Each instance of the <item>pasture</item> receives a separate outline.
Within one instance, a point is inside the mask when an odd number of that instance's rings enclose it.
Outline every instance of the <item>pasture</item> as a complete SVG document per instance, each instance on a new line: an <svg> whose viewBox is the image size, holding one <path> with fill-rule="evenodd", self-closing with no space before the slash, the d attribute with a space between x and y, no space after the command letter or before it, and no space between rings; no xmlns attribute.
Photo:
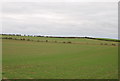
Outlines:
<svg viewBox="0 0 120 81"><path fill-rule="evenodd" d="M59 38L54 38L36 37L16 36L10 36L18 39L23 38L30 39L30 41L24 40L17 40L3 39L2 42L2 64L3 62L2 69L2 76L3 78L14 79L117 79L118 77L118 43L116 42L105 41L88 39L81 39ZM72 43L64 43L62 42L67 42L69 41ZM115 43L115 46L111 45ZM43 42L47 40L49 41L45 42ZM5 37L9 37L7 36L2 36ZM103 45L106 44L108 45Z"/></svg>

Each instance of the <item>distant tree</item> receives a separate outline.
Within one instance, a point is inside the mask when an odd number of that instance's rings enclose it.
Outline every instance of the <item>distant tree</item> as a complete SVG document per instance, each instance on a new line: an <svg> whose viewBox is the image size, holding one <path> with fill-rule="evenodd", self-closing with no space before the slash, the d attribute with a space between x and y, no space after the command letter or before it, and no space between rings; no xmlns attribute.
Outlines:
<svg viewBox="0 0 120 81"><path fill-rule="evenodd" d="M115 46L117 45L112 43L113 46Z"/></svg>
<svg viewBox="0 0 120 81"><path fill-rule="evenodd" d="M73 43L70 41L68 42L66 43Z"/></svg>
<svg viewBox="0 0 120 81"><path fill-rule="evenodd" d="M27 36L25 34L22 36Z"/></svg>
<svg viewBox="0 0 120 81"><path fill-rule="evenodd" d="M25 40L25 38L22 39Z"/></svg>
<svg viewBox="0 0 120 81"><path fill-rule="evenodd" d="M48 40L45 41L48 42Z"/></svg>
<svg viewBox="0 0 120 81"><path fill-rule="evenodd" d="M21 34L16 34L16 36L21 36Z"/></svg>
<svg viewBox="0 0 120 81"><path fill-rule="evenodd" d="M53 41L56 43L57 43L57 41Z"/></svg>

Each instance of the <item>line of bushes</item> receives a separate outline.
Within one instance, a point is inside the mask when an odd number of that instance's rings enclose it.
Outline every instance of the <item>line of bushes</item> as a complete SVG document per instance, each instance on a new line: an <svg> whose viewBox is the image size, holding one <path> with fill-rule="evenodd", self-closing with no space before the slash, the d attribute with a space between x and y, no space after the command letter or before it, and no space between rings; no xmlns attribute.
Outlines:
<svg viewBox="0 0 120 81"><path fill-rule="evenodd" d="M16 40L29 41L42 42L47 42L58 43L62 43L71 44L73 42L69 41L55 41L57 40L53 41L46 40L42 41L44 40L35 40L24 38L16 39L18 38L6 37L0 37L3 39L11 39L9 40L13 39L11 40ZM111 45L107 43L106 43L100 43L100 45ZM116 46L116 44L114 43L111 44L112 46ZM87 44L88 44L88 43L87 42Z"/></svg>
<svg viewBox="0 0 120 81"><path fill-rule="evenodd" d="M1 39L7 39L18 40L22 40L31 41L35 41L35 40L22 38L19 39L10 37L1 37ZM55 41L43 40L45 41L41 40L36 40L37 43L38 42L48 42L61 43L72 43L71 41L63 42L65 41L61 42Z"/></svg>
<svg viewBox="0 0 120 81"><path fill-rule="evenodd" d="M7 36L29 36L36 37L40 37L53 38L80 38L91 39L98 40L107 41L120 42L120 40L114 39L101 38L97 38L87 37L60 37L48 36L36 35L27 35L23 34L25 35L17 34L2 34L0 35Z"/></svg>

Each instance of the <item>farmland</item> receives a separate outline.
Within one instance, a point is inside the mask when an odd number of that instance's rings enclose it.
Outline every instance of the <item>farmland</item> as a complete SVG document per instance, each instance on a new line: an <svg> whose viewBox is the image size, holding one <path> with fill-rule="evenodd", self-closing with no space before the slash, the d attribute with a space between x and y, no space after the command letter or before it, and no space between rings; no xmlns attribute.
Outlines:
<svg viewBox="0 0 120 81"><path fill-rule="evenodd" d="M12 37L13 39L3 39L2 42L2 49L3 53L2 58L3 66L2 64L3 72L3 78L14 79L117 79L118 77L118 42L106 41L97 40L81 38L49 38L45 37L17 36L2 36L5 37ZM22 38L29 39L29 40L19 40L22 39ZM15 39L13 38L20 39L18 40L13 40Z"/></svg>

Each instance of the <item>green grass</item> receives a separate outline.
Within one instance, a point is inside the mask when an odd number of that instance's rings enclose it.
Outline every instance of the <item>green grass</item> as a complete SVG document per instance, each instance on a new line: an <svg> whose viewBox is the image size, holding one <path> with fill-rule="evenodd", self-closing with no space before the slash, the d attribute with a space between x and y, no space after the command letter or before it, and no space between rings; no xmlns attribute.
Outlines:
<svg viewBox="0 0 120 81"><path fill-rule="evenodd" d="M109 45L114 44L118 45L118 42L108 41L103 41L90 39L80 38L51 38L43 37L39 37L25 36L7 36L3 35L2 37L10 37L19 39L23 38L28 39L35 41L40 40L38 41L43 41L48 40L50 42L55 42L53 41L62 42L66 42L71 41L72 43L83 44L87 44L85 43L90 44L98 44L96 45L103 43L103 44L106 43ZM103 38L99 38L97 39L101 39ZM112 39L115 40L117 39Z"/></svg>
<svg viewBox="0 0 120 81"><path fill-rule="evenodd" d="M105 38L95 38L98 39L103 40L114 41L120 42L120 40L119 39L115 39Z"/></svg>
<svg viewBox="0 0 120 81"><path fill-rule="evenodd" d="M115 43L117 42L112 42L96 40L86 39L68 39L50 38L46 38L32 37L28 37L34 40L44 40L48 39L51 41L55 40L60 41L70 41L80 43L85 43L83 44L71 44L55 43L47 42L49 43L43 42L21 41L22 40L9 40L3 39L3 50L2 48L3 54L3 78L14 79L117 79L118 77L118 48L117 46L101 45L98 43L103 42L111 44L111 43Z"/></svg>

